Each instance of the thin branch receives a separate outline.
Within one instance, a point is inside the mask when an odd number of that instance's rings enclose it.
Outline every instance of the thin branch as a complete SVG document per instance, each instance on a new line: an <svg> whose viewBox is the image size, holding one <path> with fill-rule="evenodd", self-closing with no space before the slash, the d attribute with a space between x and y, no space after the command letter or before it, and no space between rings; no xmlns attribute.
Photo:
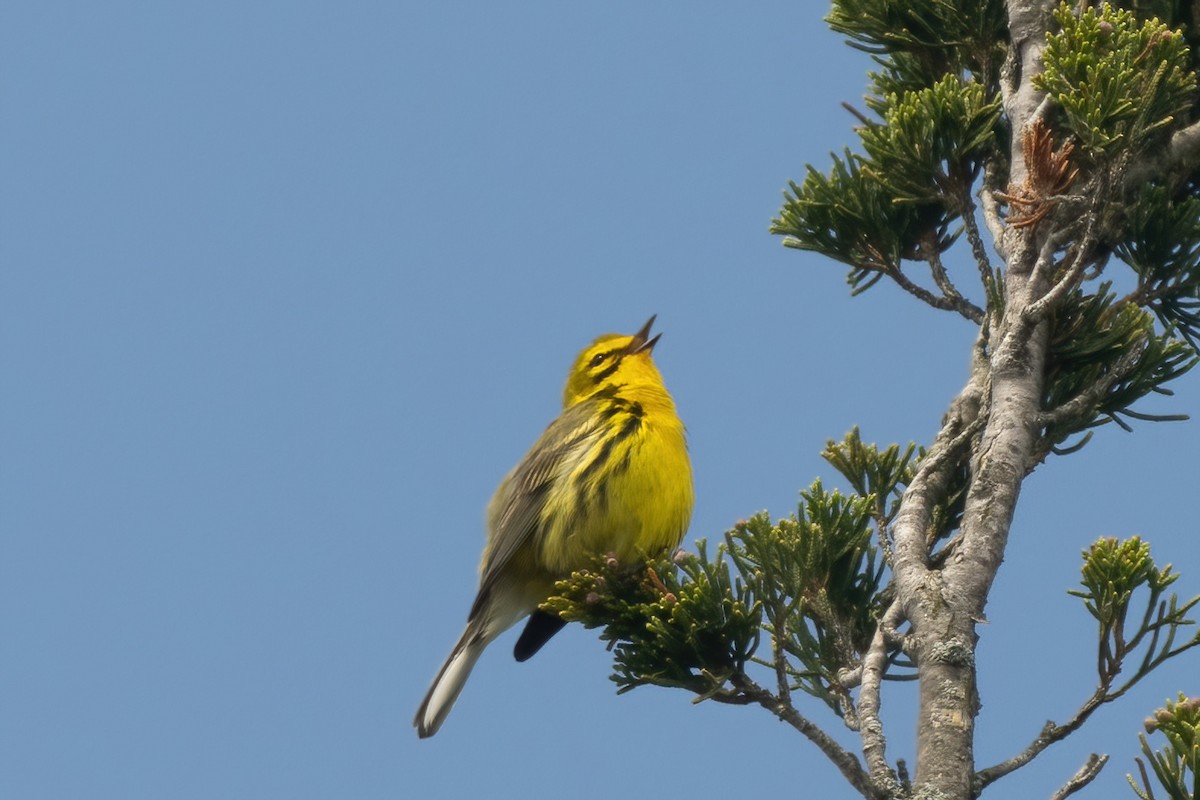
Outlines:
<svg viewBox="0 0 1200 800"><path fill-rule="evenodd" d="M786 621L787 615L783 608L776 608L772 642L774 653L773 664L775 672L779 699L787 705L791 705L791 692L785 648L783 643L787 640Z"/></svg>
<svg viewBox="0 0 1200 800"><path fill-rule="evenodd" d="M872 514L875 523L877 543L883 555L885 563L889 565L893 563L893 558L891 542L889 538L889 530L887 513L884 504L884 499L876 494Z"/></svg>
<svg viewBox="0 0 1200 800"><path fill-rule="evenodd" d="M1108 754L1100 755L1092 753L1085 763L1072 778L1051 796L1051 800L1062 800L1072 794L1084 788L1094 780L1109 760Z"/></svg>
<svg viewBox="0 0 1200 800"><path fill-rule="evenodd" d="M896 614L893 614L891 608L884 614L880 621L880 628L888 644L896 646L900 652L907 652L908 645L907 636L898 630L898 626L904 619L902 605L895 603ZM895 680L901 680L898 676Z"/></svg>
<svg viewBox="0 0 1200 800"><path fill-rule="evenodd" d="M1007 253L1003 246L1004 236L1006 225L1000 210L1000 204L993 191L985 188L980 192L984 220L1001 257L1007 260ZM971 244L974 250L974 243Z"/></svg>
<svg viewBox="0 0 1200 800"><path fill-rule="evenodd" d="M936 284L941 291L944 297L962 300L961 294L951 280L935 246L931 246L926 242L922 242L921 249L931 270L931 274Z"/></svg>
<svg viewBox="0 0 1200 800"><path fill-rule="evenodd" d="M791 705L757 684L744 673L738 672L732 676L731 681L740 695L768 710L814 743L839 770L853 787L869 800L884 800L888 795L875 786L855 755L843 748L822 729L802 715Z"/></svg>
<svg viewBox="0 0 1200 800"><path fill-rule="evenodd" d="M1072 263L1042 296L1028 305L1023 311L1022 318L1032 323L1040 322L1052 308L1072 289L1080 283L1086 264L1082 249L1077 249L1072 256ZM1046 271L1055 265L1053 255L1059 244L1059 237L1052 235L1047 237L1035 266L1035 272Z"/></svg>
<svg viewBox="0 0 1200 800"><path fill-rule="evenodd" d="M886 740L879 714L881 705L880 685L887 668L888 660L888 630L895 630L901 620L903 612L900 602L893 602L878 623L870 646L864 657L862 665L862 680L859 698L860 731L867 768L876 786L886 786L899 784L899 778L889 765L886 758Z"/></svg>
<svg viewBox="0 0 1200 800"><path fill-rule="evenodd" d="M921 470L917 471L919 476L928 461L930 470L940 466L949 456L957 452L968 443L970 439L982 429L986 421L985 417L979 416L973 420L961 430L942 448L935 453L932 449L922 462Z"/></svg>
<svg viewBox="0 0 1200 800"><path fill-rule="evenodd" d="M1096 197L1093 201L1086 215L1087 221L1084 231L1074 248L1071 266L1044 295L1025 309L1023 317L1029 317L1033 322L1039 321L1073 289L1078 285L1090 260L1086 257L1096 241L1096 221L1099 216L1099 205L1101 196L1108 193L1097 191ZM1041 256L1035 269L1044 266ZM1056 238L1048 237L1047 246Z"/></svg>
<svg viewBox="0 0 1200 800"><path fill-rule="evenodd" d="M1039 104L1034 110L1026 124L1030 124L1040 120L1045 120L1056 103L1049 95L1043 97Z"/></svg>
<svg viewBox="0 0 1200 800"><path fill-rule="evenodd" d="M1047 306L1042 305L1035 314L1034 308L1064 282L1060 281L1058 285L1042 293L1041 297L1036 300L1026 299L1023 307L997 346L996 350L1010 350L1014 352L1024 349L1025 344L1038 324L1042 321ZM1067 234L1063 231L1055 230L1042 235L1036 259L1025 282L1027 286L1041 286L1046 284L1046 276L1050 274L1056 265L1054 255ZM1073 264L1069 273L1074 273L1078 264ZM1074 280L1078 281L1079 275L1074 274ZM1010 273L1014 272L1010 266Z"/></svg>
<svg viewBox="0 0 1200 800"><path fill-rule="evenodd" d="M992 288L994 271L981 236L977 221L975 216L977 209L968 192L964 191L959 199L961 217L967 234L967 239L979 273L982 285L986 292L990 293Z"/></svg>
<svg viewBox="0 0 1200 800"><path fill-rule="evenodd" d="M1037 422L1038 426L1043 428L1062 423L1075 418L1081 417L1097 407L1100 401L1114 385L1132 372L1142 354L1142 350L1133 349L1122 355L1105 376L1069 400L1055 407L1038 415Z"/></svg>
<svg viewBox="0 0 1200 800"><path fill-rule="evenodd" d="M954 463L951 459L981 428L985 421L980 409L987 382L987 357L980 355L984 345L985 325L976 344L971 378L951 404L942 427L905 491L900 510L893 526L894 550L893 572L899 585L915 585L922 583L929 567L926 534L930 525L936 499L950 479Z"/></svg>
<svg viewBox="0 0 1200 800"><path fill-rule="evenodd" d="M1150 657L1155 647L1156 638L1152 645L1137 673L1116 690L1107 694L1104 701L1106 703L1120 698L1151 672L1167 660L1177 656L1193 647L1200 646L1200 635L1191 641L1177 648L1171 649L1169 643L1156 657Z"/></svg>
<svg viewBox="0 0 1200 800"><path fill-rule="evenodd" d="M1178 274L1156 282L1155 285L1143 278L1139 281L1140 286L1120 299L1119 304L1132 303L1140 307L1152 307L1155 302L1172 293L1178 291L1184 279L1184 275Z"/></svg>
<svg viewBox="0 0 1200 800"><path fill-rule="evenodd" d="M983 311L957 294L953 296L938 296L909 279L898 266L893 266L886 269L885 274L893 279L904 290L932 307L942 310L954 311L977 324L982 321Z"/></svg>
<svg viewBox="0 0 1200 800"><path fill-rule="evenodd" d="M1051 745L1066 738L1080 728L1097 708L1113 699L1103 687L1098 687L1066 724L1058 725L1051 721L1046 722L1037 738L1019 754L1001 763L980 771L977 775L978 784L981 789L1027 764L1039 755Z"/></svg>
<svg viewBox="0 0 1200 800"><path fill-rule="evenodd" d="M981 323L984 317L984 311L963 297L949 277L941 258L936 244L926 239L921 242L922 254L930 266L932 276L946 301L954 304L957 311L961 314L977 324Z"/></svg>

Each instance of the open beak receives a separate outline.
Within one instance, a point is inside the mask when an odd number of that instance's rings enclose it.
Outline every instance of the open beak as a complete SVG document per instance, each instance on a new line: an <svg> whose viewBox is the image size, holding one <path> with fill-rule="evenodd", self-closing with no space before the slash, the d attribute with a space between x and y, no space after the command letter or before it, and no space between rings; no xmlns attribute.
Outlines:
<svg viewBox="0 0 1200 800"><path fill-rule="evenodd" d="M628 353L633 354L651 351L661 336L661 333L657 334L652 338L649 338L650 330L657 316L656 314L651 316L642 328L635 334L631 343L630 342Z"/></svg>

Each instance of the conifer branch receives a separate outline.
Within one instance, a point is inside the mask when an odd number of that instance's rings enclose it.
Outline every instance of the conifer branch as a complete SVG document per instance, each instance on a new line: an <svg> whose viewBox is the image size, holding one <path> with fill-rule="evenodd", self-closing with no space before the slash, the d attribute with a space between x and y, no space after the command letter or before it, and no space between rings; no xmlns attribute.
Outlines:
<svg viewBox="0 0 1200 800"><path fill-rule="evenodd" d="M861 0L835 0L830 22L880 62L865 104L879 119L859 115L862 155L848 149L827 177L814 169L790 194L773 229L791 246L820 252L851 266L849 281L857 295L886 276L930 307L953 311L980 326L969 380L952 402L930 449L895 482L880 481L847 442L837 453L874 523L893 580L849 629L831 606L813 603L805 613L822 630L803 639L776 629L773 636L818 661L804 673L775 655L777 694L755 696L783 719L797 686L828 703L860 734L863 764L854 763L877 795L970 798L1079 729L1100 706L1116 699L1163 661L1200 644L1200 637L1179 645L1173 638L1191 604L1159 603L1155 594L1137 633L1127 640L1123 613L1102 627L1097 688L1065 723L1047 722L1033 742L1007 761L975 773L973 742L979 708L974 643L989 591L1002 562L1022 481L1050 451L1105 421L1147 416L1128 407L1194 366L1200 334L1200 232L1195 182L1200 166L1200 123L1189 124L1196 113L1196 57L1177 25L1193 22L1176 9L1164 24L1106 4L1079 2L1074 12L1059 0L906 6ZM900 762L889 766L881 720L882 688L901 651L912 659L921 688L915 790ZM985 293L975 303L959 289L947 252L964 230ZM1118 301L1108 281L1091 286L1111 263L1126 262L1138 277L1138 289ZM1066 799L1096 779L1108 757L1094 754L1053 796ZM1136 674L1117 685L1121 662L1140 642ZM986 226L1002 261L996 265L980 231ZM929 275L904 269L913 258L928 263ZM774 623L788 615L766 603ZM857 685L857 708L848 700Z"/></svg>

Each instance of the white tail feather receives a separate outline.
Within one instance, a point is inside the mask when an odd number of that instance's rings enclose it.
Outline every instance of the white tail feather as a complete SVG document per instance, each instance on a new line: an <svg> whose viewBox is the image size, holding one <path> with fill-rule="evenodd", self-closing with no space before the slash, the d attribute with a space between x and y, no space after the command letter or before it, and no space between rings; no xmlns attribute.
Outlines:
<svg viewBox="0 0 1200 800"><path fill-rule="evenodd" d="M472 627L468 626L462 637L439 672L417 712L414 723L421 738L426 738L435 734L441 726L463 688L475 664L488 643Z"/></svg>
<svg viewBox="0 0 1200 800"><path fill-rule="evenodd" d="M499 635L536 608L537 601L529 598L524 592L508 590L496 587L488 595L488 601L475 611L464 632L438 673L419 708L413 722L420 738L430 737L438 731L453 706L484 649Z"/></svg>

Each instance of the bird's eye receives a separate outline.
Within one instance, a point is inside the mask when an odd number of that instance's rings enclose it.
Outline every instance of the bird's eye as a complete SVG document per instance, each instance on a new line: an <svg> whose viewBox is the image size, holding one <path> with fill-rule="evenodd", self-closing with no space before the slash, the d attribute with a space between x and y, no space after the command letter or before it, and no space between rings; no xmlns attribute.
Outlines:
<svg viewBox="0 0 1200 800"><path fill-rule="evenodd" d="M599 353L592 357L590 364L591 367L596 367L604 362L608 355L607 353Z"/></svg>

